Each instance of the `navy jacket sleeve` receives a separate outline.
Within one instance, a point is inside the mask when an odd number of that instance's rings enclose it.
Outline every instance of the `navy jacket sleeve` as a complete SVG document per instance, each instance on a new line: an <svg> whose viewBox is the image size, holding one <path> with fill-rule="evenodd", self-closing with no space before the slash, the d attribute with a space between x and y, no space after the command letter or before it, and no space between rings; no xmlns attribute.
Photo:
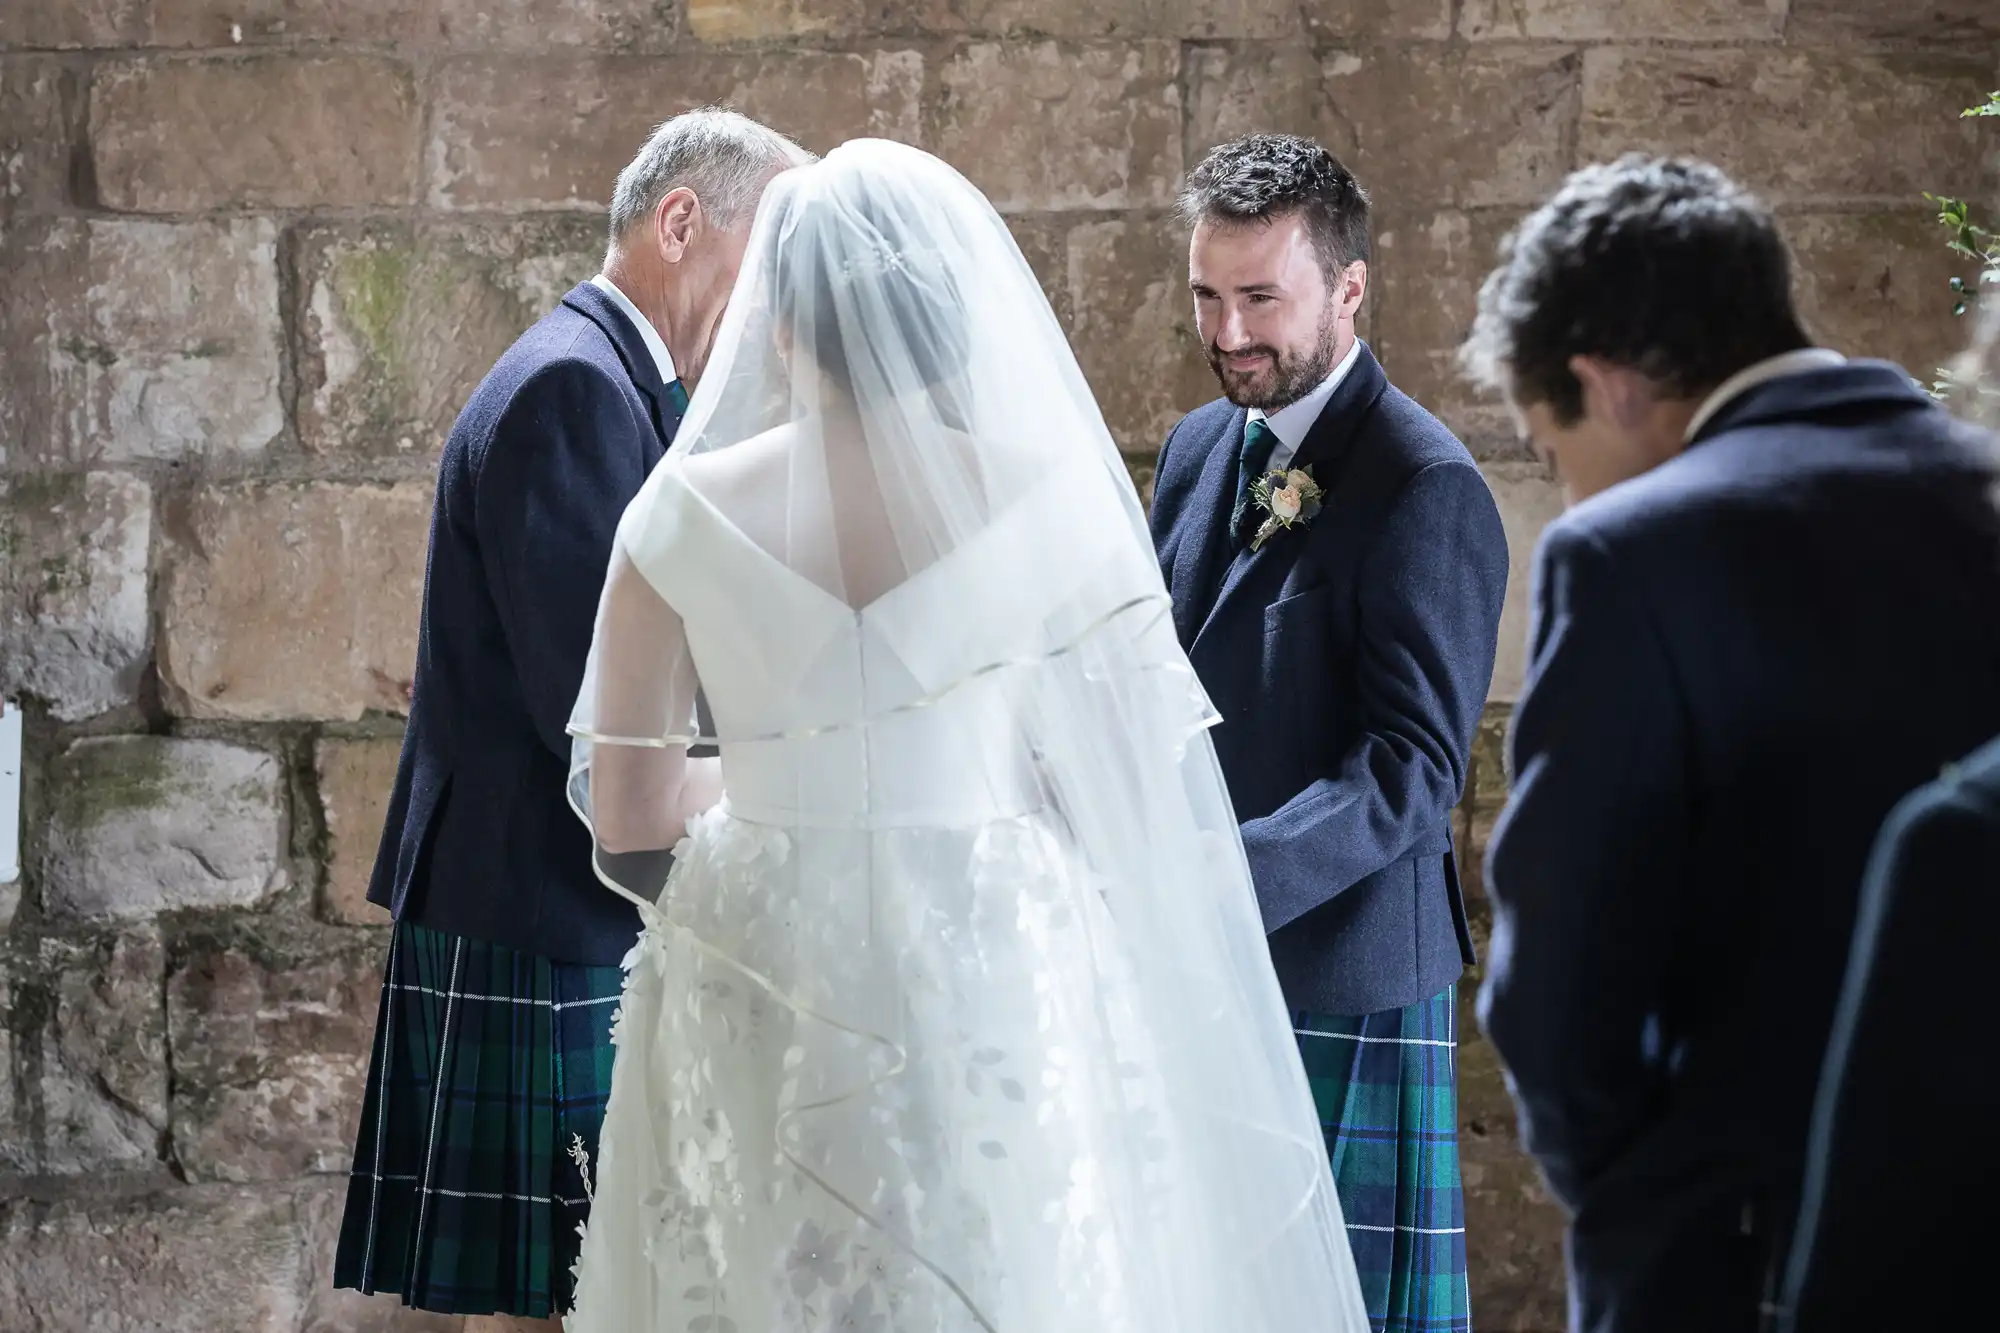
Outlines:
<svg viewBox="0 0 2000 1333"><path fill-rule="evenodd" d="M1515 787L1488 849L1487 885L1495 913L1487 976L1479 1000L1479 1018L1506 1067L1526 1146L1538 1160L1556 1196L1574 1210L1587 1188L1653 1115L1663 1085L1653 1019L1661 993L1665 961L1684 900L1689 817L1685 710L1664 646L1634 588L1598 542L1558 523L1545 534L1536 574L1527 686L1515 712L1511 742Z"/></svg>
<svg viewBox="0 0 2000 1333"><path fill-rule="evenodd" d="M1975 1205L1985 1189L1979 1175L1936 1169L1942 1146L1921 1147L1925 1133L1988 1120L2000 1099L2000 1077L1989 1060L1964 1058L1985 1038L1983 1007L1974 1002L2000 920L1993 892L1993 867L2000 864L2000 747L1990 747L1971 762L1980 768L1968 783L1951 774L1903 800L1882 827L1863 884L1853 947L1819 1086L1799 1228L1790 1261L1784 1330L1893 1328L1903 1311L1881 1276L1923 1262L1935 1251L1934 1221ZM1909 1078L1912 1067L1935 1071L1928 1078Z"/></svg>
<svg viewBox="0 0 2000 1333"><path fill-rule="evenodd" d="M1359 738L1330 771L1270 815L1243 823L1242 834L1268 931L1275 931L1366 877L1415 852L1425 840L1446 837L1445 820L1462 793L1470 746L1491 682L1507 569L1505 536L1491 492L1474 466L1446 461L1428 466L1403 486L1360 572L1359 632L1354 668L1361 711Z"/></svg>
<svg viewBox="0 0 2000 1333"><path fill-rule="evenodd" d="M541 369L519 389L495 426L476 484L476 526L487 577L529 711L542 742L562 758L571 753L566 728L580 690L617 525L645 479L646 440L652 428L606 371L582 361L557 361Z"/></svg>

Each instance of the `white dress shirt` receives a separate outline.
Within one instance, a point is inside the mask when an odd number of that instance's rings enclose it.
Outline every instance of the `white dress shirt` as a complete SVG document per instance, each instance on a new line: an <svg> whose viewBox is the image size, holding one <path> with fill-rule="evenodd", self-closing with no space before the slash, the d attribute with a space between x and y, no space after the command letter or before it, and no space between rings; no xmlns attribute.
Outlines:
<svg viewBox="0 0 2000 1333"><path fill-rule="evenodd" d="M1727 404L1752 388L1781 377L1806 371L1844 364L1846 357L1830 349L1813 347L1791 351L1756 362L1727 379L1705 398L1690 421L1684 436L1684 442L1691 442L1703 427Z"/></svg>
<svg viewBox="0 0 2000 1333"><path fill-rule="evenodd" d="M657 330L625 293L602 272L590 279L591 284L603 290L637 328L654 358L663 384L672 384L679 378L668 348Z"/></svg>
<svg viewBox="0 0 2000 1333"><path fill-rule="evenodd" d="M1329 400L1357 362L1361 344L1358 338L1353 341L1347 354L1322 382L1304 397L1269 414L1258 408L1249 409L1248 420L1264 420L1278 439L1265 471L1287 469Z"/></svg>

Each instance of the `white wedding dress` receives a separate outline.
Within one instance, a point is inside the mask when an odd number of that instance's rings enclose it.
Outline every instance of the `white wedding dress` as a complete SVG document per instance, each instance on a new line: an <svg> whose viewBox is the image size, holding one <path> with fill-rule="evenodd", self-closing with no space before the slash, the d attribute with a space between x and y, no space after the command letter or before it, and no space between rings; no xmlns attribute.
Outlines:
<svg viewBox="0 0 2000 1333"><path fill-rule="evenodd" d="M602 834L613 745L656 754L678 774L697 678L721 744L722 803L688 820L663 885L607 881L636 901L644 922L613 1031L617 1055L569 1333L1359 1333L1367 1327L1317 1125L1204 726L1212 719L1175 640L1158 568L1115 454L1011 240L962 179L913 149L865 143L779 180L761 211L739 289L682 436L625 516L577 718L577 808ZM788 267L804 245L833 284ZM978 383L989 359L1006 384Z"/></svg>

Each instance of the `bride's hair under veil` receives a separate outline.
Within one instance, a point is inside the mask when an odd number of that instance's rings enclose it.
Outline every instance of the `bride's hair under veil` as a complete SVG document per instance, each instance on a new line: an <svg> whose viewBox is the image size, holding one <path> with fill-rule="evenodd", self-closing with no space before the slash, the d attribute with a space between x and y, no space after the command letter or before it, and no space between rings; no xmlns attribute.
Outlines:
<svg viewBox="0 0 2000 1333"><path fill-rule="evenodd" d="M679 1292L704 1292L700 1313L742 1328L820 1327L835 1297L888 1333L1288 1333L1368 1327L1316 1116L1271 964L1237 826L1206 729L1215 719L1174 633L1165 586L1137 495L1047 299L998 213L957 171L920 149L863 139L776 178L760 205L739 279L679 436L622 520L586 678L573 718L572 803L598 836L601 877L637 901L648 928L633 956L576 1331L637 1330L682 1313ZM605 836L600 811L677 847L666 883L623 880L611 855L647 841ZM713 712L723 797L708 811L685 759L697 683Z"/></svg>

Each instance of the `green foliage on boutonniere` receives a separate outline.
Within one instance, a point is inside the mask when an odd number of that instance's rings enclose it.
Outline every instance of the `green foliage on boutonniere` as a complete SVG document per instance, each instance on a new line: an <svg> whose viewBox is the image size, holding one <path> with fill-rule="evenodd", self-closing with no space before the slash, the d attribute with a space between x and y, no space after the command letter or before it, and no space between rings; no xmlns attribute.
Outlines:
<svg viewBox="0 0 2000 1333"><path fill-rule="evenodd" d="M1277 532L1309 525L1321 510L1324 493L1308 469L1274 470L1258 477L1252 486L1252 503L1267 515L1251 542L1251 550L1256 551Z"/></svg>

